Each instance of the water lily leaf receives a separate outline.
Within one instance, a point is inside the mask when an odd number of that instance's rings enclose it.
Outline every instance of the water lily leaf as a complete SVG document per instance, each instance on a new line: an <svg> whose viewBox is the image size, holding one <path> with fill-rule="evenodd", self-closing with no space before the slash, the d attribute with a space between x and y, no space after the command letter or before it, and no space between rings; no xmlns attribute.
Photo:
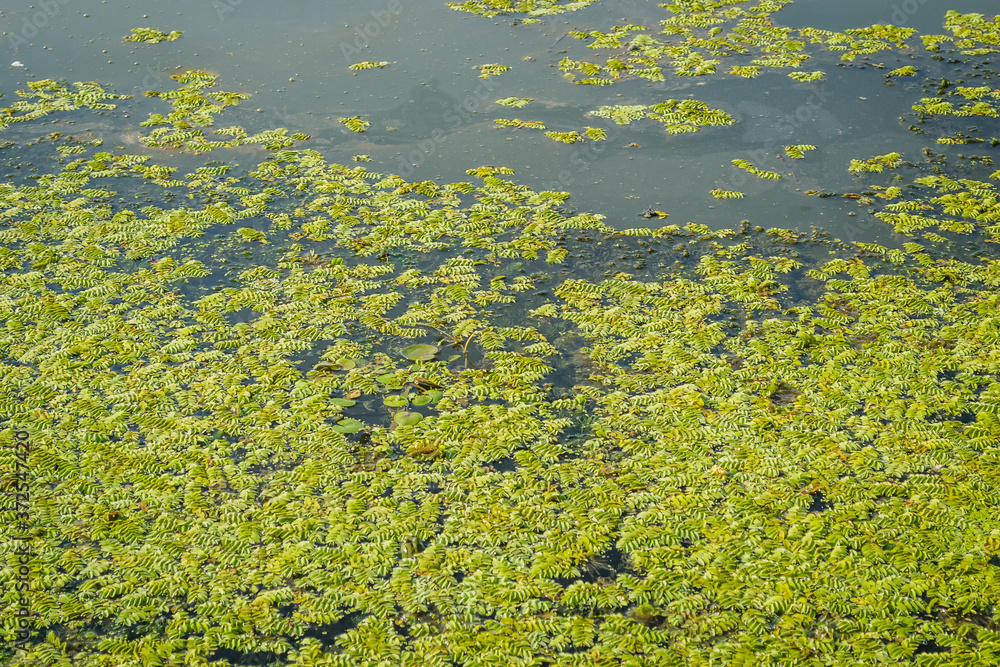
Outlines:
<svg viewBox="0 0 1000 667"><path fill-rule="evenodd" d="M313 366L312 370L317 371L333 371L340 370L339 364L332 362L320 362Z"/></svg>
<svg viewBox="0 0 1000 667"><path fill-rule="evenodd" d="M427 344L416 344L407 347L400 350L400 353L406 358L415 361L426 361L432 359L440 349L436 346Z"/></svg>
<svg viewBox="0 0 1000 667"><path fill-rule="evenodd" d="M421 406L429 404L432 400L430 396L426 394L422 394L414 397L411 401L415 406Z"/></svg>
<svg viewBox="0 0 1000 667"><path fill-rule="evenodd" d="M337 432L349 434L356 433L363 429L366 425L362 422L352 418L345 418L330 428Z"/></svg>
<svg viewBox="0 0 1000 667"><path fill-rule="evenodd" d="M420 413L403 411L394 415L393 420L398 424L402 426L414 425L422 421L423 417Z"/></svg>
<svg viewBox="0 0 1000 667"><path fill-rule="evenodd" d="M376 380L390 389L398 389L402 387L402 384L399 378L393 373L386 373L376 377Z"/></svg>
<svg viewBox="0 0 1000 667"><path fill-rule="evenodd" d="M350 407L355 405L356 401L343 398L333 398L329 400L332 404L345 407Z"/></svg>
<svg viewBox="0 0 1000 667"><path fill-rule="evenodd" d="M408 404L407 399L399 395L392 395L384 397L383 401L384 404L389 407L402 407Z"/></svg>
<svg viewBox="0 0 1000 667"><path fill-rule="evenodd" d="M313 366L313 370L318 371L331 371L349 370L356 367L356 363L353 359L340 359L332 362L322 361Z"/></svg>

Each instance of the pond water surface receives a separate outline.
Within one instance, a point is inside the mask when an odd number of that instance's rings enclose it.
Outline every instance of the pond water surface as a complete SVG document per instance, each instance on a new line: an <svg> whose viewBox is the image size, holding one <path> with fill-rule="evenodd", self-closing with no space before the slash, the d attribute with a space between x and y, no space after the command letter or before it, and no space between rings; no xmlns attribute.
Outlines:
<svg viewBox="0 0 1000 667"><path fill-rule="evenodd" d="M808 190L849 191L858 185L846 169L849 160L895 150L914 159L925 142L907 131L906 113L919 95L908 81L887 88L883 71L859 61L840 68L834 54L817 55L806 67L828 72L823 82L793 83L780 69L747 81L733 77L668 77L664 84L634 80L606 87L572 85L555 66L563 57L584 58L593 53L566 32L602 28L622 21L653 26L664 14L654 3L632 1L596 4L580 11L552 16L535 25L514 25L511 16L489 19L455 11L435 0L396 0L374 3L301 1L274 4L263 0L171 0L158 3L66 0L45 10L33 0L10 0L0 16L11 59L26 67L0 69L0 88L9 104L16 90L35 78L93 81L136 98L121 105L126 117L114 113L88 127L97 135L141 153L136 122L165 105L142 97L144 91L171 89L170 74L195 68L216 73L222 89L252 94L252 98L226 113L226 122L257 129L283 127L315 137L305 145L343 163L359 152L373 157L372 170L443 182L462 180L467 169L488 164L515 168L516 180L534 189L569 190L573 209L602 213L615 228L634 226L648 206L671 213L670 223L700 222L716 229L737 225L743 218L763 227L822 228L847 240L892 240L892 235L855 202L806 197ZM799 0L774 15L777 24L835 30L889 22L931 33L941 32L945 9L988 13L995 5L989 0L844 1ZM668 135L652 120L623 127L584 115L602 105L652 103L693 97L730 113L738 123L687 135ZM735 157L751 158L761 168L789 172L777 156L782 146L794 143L820 146L780 182L751 182L729 162ZM604 143L561 145L534 131L498 127L492 120L513 117L542 121L549 129L567 131L595 125L609 130ZM123 43L122 36L137 25L184 31L182 40L152 45ZM336 119L357 114L372 122L366 134L351 134ZM512 66L512 71L486 80L478 78L480 64L495 62ZM747 199L719 202L707 193L714 188L745 190ZM511 96L535 98L525 109L508 109L493 102ZM364 60L392 62L386 69L352 72L348 65ZM872 60L892 68L908 62L908 57L877 54ZM54 118L50 130L67 130ZM954 70L941 64L942 77Z"/></svg>

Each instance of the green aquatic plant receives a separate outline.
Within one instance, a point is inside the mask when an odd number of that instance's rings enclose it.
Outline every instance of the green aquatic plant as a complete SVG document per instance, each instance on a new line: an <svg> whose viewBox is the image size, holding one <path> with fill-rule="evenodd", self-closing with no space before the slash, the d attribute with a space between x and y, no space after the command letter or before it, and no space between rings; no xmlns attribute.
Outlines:
<svg viewBox="0 0 1000 667"><path fill-rule="evenodd" d="M21 612L14 595L0 603L0 660L9 665L287 664L310 665L814 665L987 665L997 651L998 458L1000 345L996 261L948 255L952 236L996 241L1000 197L983 160L966 160L975 177L960 177L944 157L909 165L898 152L855 161L866 180L891 168L912 181L865 185L875 215L910 236L895 247L807 238L794 230L712 229L702 224L614 230L595 214L569 211L566 192L532 190L501 165L468 169L469 182L412 181L285 144L307 138L278 127L252 135L238 126L218 132L230 147L254 142L271 149L246 171L221 161L173 166L85 141L55 140L32 147L55 160L35 179L12 178L0 185L0 483L1 578L18 581L17 543L30 546L30 641L20 642ZM676 0L665 30L686 40L727 37L733 45L690 41L691 48L750 51L755 40L794 55L791 33L770 21L778 1ZM184 132L206 127L238 99L214 90L213 75L189 72L169 99L176 114L160 128ZM89 88L85 99L51 81L7 114L13 118L106 104L107 93ZM859 53L901 35L885 30L812 36ZM652 111L669 122L704 127L705 107L675 102ZM29 433L28 474L18 475L15 433ZM32 499L24 519L14 492L24 487ZM566 260L589 251L596 266ZM962 24L987 36L983 20ZM634 54L661 47L640 41Z"/></svg>
<svg viewBox="0 0 1000 667"><path fill-rule="evenodd" d="M850 61L884 51L906 48L908 39L915 33L914 29L881 24L838 32L809 28L795 29L775 24L772 18L789 0L771 0L755 3L746 0L700 3L675 2L661 5L670 15L659 22L660 28L658 34L645 26L628 24L615 26L609 30L569 31L569 35L589 42L588 48L611 51L602 63L565 57L559 64L567 78L581 84L606 85L636 77L658 82L664 81L664 70L671 69L676 76L708 76L716 74L722 58L737 60L723 71L742 78L756 78L764 68L795 68L788 76L798 81L809 82L820 80L825 75L820 71L803 71L799 69L812 57L808 45L821 45L830 51L839 52L841 60ZM586 77L577 81L578 72Z"/></svg>
<svg viewBox="0 0 1000 667"><path fill-rule="evenodd" d="M817 146L809 144L798 144L796 145L791 145L784 148L785 153L791 158L796 159L801 159L805 157L805 153L809 151L817 150Z"/></svg>
<svg viewBox="0 0 1000 667"><path fill-rule="evenodd" d="M998 117L998 113L995 107L988 101L1000 99L1000 92L986 86L972 87L958 86L948 92L948 97L923 98L916 104L912 105L912 109L917 112L917 117L920 122L925 122L938 116L974 117L979 116ZM956 97L965 102L957 107L955 103Z"/></svg>
<svg viewBox="0 0 1000 667"><path fill-rule="evenodd" d="M479 78L488 79L494 76L498 76L510 70L510 66L493 63L494 64L484 64L480 66L480 73Z"/></svg>
<svg viewBox="0 0 1000 667"><path fill-rule="evenodd" d="M515 108L522 108L534 100L530 98L506 97L495 101L496 104L498 104Z"/></svg>
<svg viewBox="0 0 1000 667"><path fill-rule="evenodd" d="M619 125L627 125L646 116L646 110L649 108L645 105L617 105L613 106L602 106L597 110L589 112L592 116L607 118Z"/></svg>
<svg viewBox="0 0 1000 667"><path fill-rule="evenodd" d="M539 129L542 130L547 128L541 121L526 121L514 118L516 119L494 119L495 124L508 127L519 128Z"/></svg>
<svg viewBox="0 0 1000 667"><path fill-rule="evenodd" d="M750 162L744 159L734 159L730 162L735 166L757 177L768 180L777 180L783 177L779 173L771 171L759 169Z"/></svg>
<svg viewBox="0 0 1000 667"><path fill-rule="evenodd" d="M372 122L363 119L358 115L350 117L342 118L337 120L350 130L350 131L358 133L365 132Z"/></svg>
<svg viewBox="0 0 1000 667"><path fill-rule="evenodd" d="M745 193L738 191L734 191L722 189L713 189L710 193L712 196L718 199L732 199L745 198Z"/></svg>
<svg viewBox="0 0 1000 667"><path fill-rule="evenodd" d="M989 19L978 13L963 14L954 10L948 10L945 15L945 28L952 31L954 38L949 38L961 50L962 55L980 56L997 52L1000 48L1000 20L996 17ZM935 39L928 44L928 48L936 47L945 40Z"/></svg>
<svg viewBox="0 0 1000 667"><path fill-rule="evenodd" d="M993 487L974 476L995 432L994 331L982 319L990 303L954 298L955 275L972 295L990 267L922 265L917 248L910 280L885 267L838 259L813 269L811 280L824 288L808 305L788 301L788 278L805 267L790 255L755 255L728 245L734 232L669 227L617 238L683 238L698 257L694 272L652 280L565 278L515 322L504 322L501 307L534 293L539 276L514 276L489 259L526 258L556 247L562 232L602 228L595 217L559 215L562 198L501 180L499 168L475 169L483 185L419 183L325 162L316 152L280 151L254 170L280 198L294 191L296 212L265 201L278 232L333 240L331 262L304 264L299 243L286 244L275 265L247 268L232 288L184 298L176 290L205 267L162 259L134 274L103 264L109 230L94 228L85 247L72 227L9 226L4 244L46 239L4 272L4 353L0 406L34 437L32 497L45 514L36 542L34 607L46 632L73 610L72 624L32 645L23 660L69 654L65 640L86 648L89 663L141 664L143 647L154 641L166 659L210 659L221 641L244 657L263 650L294 660L413 664L429 652L455 651L459 665L520 652L569 661L584 646L590 661L612 663L624 655L681 665L691 656L806 658L799 641L813 631L782 620L795 613L828 629L830 641L809 651L887 663L910 654L921 641L949 642L962 655L991 640L985 618L956 627L934 621L937 615L975 612L998 597L990 583L992 542L961 539L995 530ZM553 395L545 386L562 352L540 329L573 332L589 369L587 382ZM66 210L97 212L101 199L68 187L70 171L57 188L3 190L5 204L33 205L41 195L85 200ZM484 259L448 257L418 269L372 261L380 251L422 254L441 245L485 252ZM445 344L386 354L380 345L425 336L431 326L446 332ZM869 627L888 618L911 628L906 646L890 636L871 642ZM304 374L294 368L297 355L322 341L326 361ZM466 346L467 367L443 360L450 340ZM25 277L39 271L68 288L67 296ZM928 598L901 582L936 586L951 587ZM793 591L819 585L825 596L803 601ZM485 209L462 205L458 194L477 194ZM326 642L311 638L347 618ZM164 619L158 626L142 620L149 607ZM122 241L142 235L121 220ZM245 308L254 315L243 323L227 317ZM741 315L734 329L722 326L731 311ZM978 416L968 425L956 418L970 410Z"/></svg>
<svg viewBox="0 0 1000 667"><path fill-rule="evenodd" d="M960 132L954 133L956 134L939 137L935 142L939 144L952 145L956 145L980 143L984 141L982 138L968 136Z"/></svg>
<svg viewBox="0 0 1000 667"><path fill-rule="evenodd" d="M348 69L355 71L360 71L377 68L382 69L392 64L388 61L363 61L350 65Z"/></svg>
<svg viewBox="0 0 1000 667"><path fill-rule="evenodd" d="M724 126L734 124L734 120L729 114L719 109L713 109L700 100L670 100L647 107L646 116L660 122L668 133L682 133L699 131L703 127Z"/></svg>
<svg viewBox="0 0 1000 667"><path fill-rule="evenodd" d="M738 76L749 79L754 78L760 74L761 68L760 66L734 66L730 68L729 73Z"/></svg>
<svg viewBox="0 0 1000 667"><path fill-rule="evenodd" d="M513 13L523 13L531 17L553 15L570 11L575 11L586 7L598 0L467 0L463 2L450 2L446 4L453 9L488 17Z"/></svg>
<svg viewBox="0 0 1000 667"><path fill-rule="evenodd" d="M825 73L821 71L805 72L797 71L795 72L791 72L787 75L793 79L800 82L812 82L820 80L825 76Z"/></svg>
<svg viewBox="0 0 1000 667"><path fill-rule="evenodd" d="M584 136L575 131L565 132L547 131L545 135L557 142L569 144L584 141Z"/></svg>
<svg viewBox="0 0 1000 667"><path fill-rule="evenodd" d="M961 235L968 235L979 230L990 240L996 242L1000 237L1000 207L997 203L1000 196L994 184L973 179L954 179L939 173L915 178L912 188L919 188L914 192L910 190L905 197L901 188L890 188L882 195L888 202L874 213L875 217L893 225L896 231L911 234L930 228Z"/></svg>
<svg viewBox="0 0 1000 667"><path fill-rule="evenodd" d="M164 41L175 41L184 34L180 31L174 30L169 33L166 33L160 30L152 28L132 28L129 35L124 37L125 41L149 43L154 44Z"/></svg>
<svg viewBox="0 0 1000 667"><path fill-rule="evenodd" d="M439 350L436 346L423 344L418 344L403 348L400 352L405 358L417 361L427 361L434 358Z"/></svg>
<svg viewBox="0 0 1000 667"><path fill-rule="evenodd" d="M132 96L109 93L94 82L78 82L73 84L74 91L52 79L44 79L36 81L28 82L26 90L17 90L18 99L11 106L0 109L0 129L7 128L9 124L33 121L52 113L62 111L71 111L83 108L105 110L113 110L117 106L107 101L112 100L128 99Z"/></svg>
<svg viewBox="0 0 1000 667"><path fill-rule="evenodd" d="M603 106L596 110L590 111L589 115L611 119L619 125L626 125L643 118L649 118L660 122L669 134L696 132L703 127L731 125L735 122L730 115L719 109L712 109L704 102L697 100L670 100L652 105L627 105Z"/></svg>
<svg viewBox="0 0 1000 667"><path fill-rule="evenodd" d="M217 76L206 72L190 70L181 74L171 75L171 78L184 85L177 90L165 92L157 91L146 91L145 96L171 101L171 112L165 116L154 112L140 124L144 127L157 127L150 134L140 137L140 141L147 146L179 148L195 152L203 152L217 148L237 145L248 136L243 128L233 127L215 131L216 134L233 135L234 139L230 141L213 141L208 139L200 128L214 126L214 116L248 98L247 94L208 90L216 86Z"/></svg>
<svg viewBox="0 0 1000 667"><path fill-rule="evenodd" d="M876 156L864 160L852 159L848 168L851 173L857 176L866 173L881 173L886 169L894 169L898 167L902 164L902 155L893 151L884 155Z"/></svg>

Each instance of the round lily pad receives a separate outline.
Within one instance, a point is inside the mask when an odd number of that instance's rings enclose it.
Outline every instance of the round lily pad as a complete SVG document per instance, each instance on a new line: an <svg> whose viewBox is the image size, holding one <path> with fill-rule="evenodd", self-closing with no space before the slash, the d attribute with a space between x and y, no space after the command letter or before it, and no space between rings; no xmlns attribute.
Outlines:
<svg viewBox="0 0 1000 667"><path fill-rule="evenodd" d="M437 346L426 344L417 344L406 347L399 351L405 358L415 361L427 361L433 359L439 350Z"/></svg>
<svg viewBox="0 0 1000 667"><path fill-rule="evenodd" d="M344 407L350 407L355 405L356 401L343 398L330 398L330 403Z"/></svg>
<svg viewBox="0 0 1000 667"><path fill-rule="evenodd" d="M411 402L416 406L421 406L429 404L433 400L426 394L421 394L411 399Z"/></svg>
<svg viewBox="0 0 1000 667"><path fill-rule="evenodd" d="M390 389L398 389L402 387L402 384L399 378L393 373L387 373L377 377L376 380Z"/></svg>
<svg viewBox="0 0 1000 667"><path fill-rule="evenodd" d="M418 423L424 418L420 413L403 411L395 414L394 417L394 421L401 426L406 426Z"/></svg>
<svg viewBox="0 0 1000 667"><path fill-rule="evenodd" d="M349 434L358 432L364 428L365 424L358 420L351 418L345 418L330 428L334 431Z"/></svg>
<svg viewBox="0 0 1000 667"><path fill-rule="evenodd" d="M341 369L338 363L332 362L319 362L313 366L312 370L317 371L336 371Z"/></svg>
<svg viewBox="0 0 1000 667"><path fill-rule="evenodd" d="M408 404L407 399L399 395L389 395L384 398L383 402L386 406L393 407L402 407Z"/></svg>
<svg viewBox="0 0 1000 667"><path fill-rule="evenodd" d="M335 371L348 370L356 367L356 362L351 359L344 358L334 361L322 361L316 364L313 368L313 370Z"/></svg>

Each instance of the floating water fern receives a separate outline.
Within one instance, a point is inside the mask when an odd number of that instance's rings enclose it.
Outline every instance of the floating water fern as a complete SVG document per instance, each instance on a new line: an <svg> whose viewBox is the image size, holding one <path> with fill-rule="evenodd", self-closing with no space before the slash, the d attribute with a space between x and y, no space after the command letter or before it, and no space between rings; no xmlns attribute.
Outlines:
<svg viewBox="0 0 1000 667"><path fill-rule="evenodd" d="M234 135L235 139L229 142L208 140L200 128L214 125L214 116L248 98L247 94L218 91L204 92L216 85L217 76L209 73L194 70L170 76L184 86L176 90L167 92L147 91L144 95L171 101L172 111L166 115L154 113L140 124L145 127L158 127L149 134L139 138L145 145L153 147L183 147L192 151L207 151L216 148L234 145L247 135L242 128L234 127L221 130L216 133Z"/></svg>
<svg viewBox="0 0 1000 667"><path fill-rule="evenodd" d="M786 4L788 0L776 0L749 6L750 2L671 3L663 6L672 15L660 22L662 29L658 35L649 34L644 26L628 25L616 26L605 32L598 30L569 32L576 38L590 41L589 48L614 50L602 63L565 58L558 64L568 78L578 83L609 85L621 80L637 77L659 82L664 80L664 69L671 68L676 76L707 76L715 74L722 57L742 59L725 70L736 76L753 79L765 68L799 68L812 56L806 52L806 44L822 44L831 51L841 52L841 59L849 61L886 50L906 47L906 40L916 32L912 28L878 25L836 32L805 28L797 30L776 25L768 16ZM823 77L822 71L797 71L789 73L790 78L806 82L818 81ZM582 73L586 78L577 81L577 73Z"/></svg>
<svg viewBox="0 0 1000 667"><path fill-rule="evenodd" d="M131 95L122 95L106 92L94 82L78 82L73 84L74 91L52 79L44 79L27 83L27 90L18 90L17 95L21 98L13 103L11 107L0 109L0 129L6 128L10 123L32 121L58 111L70 111L83 108L106 110L112 110L117 107L107 100L129 99Z"/></svg>
<svg viewBox="0 0 1000 667"><path fill-rule="evenodd" d="M859 175L865 173L880 173L887 169L896 169L902 162L902 155L894 152L864 160L852 159L849 166L849 170L852 174Z"/></svg>
<svg viewBox="0 0 1000 667"><path fill-rule="evenodd" d="M583 141L584 137L580 133L575 131L565 132L547 131L545 135L558 142L569 144Z"/></svg>
<svg viewBox="0 0 1000 667"><path fill-rule="evenodd" d="M382 69L392 64L388 61L361 61L363 62L356 63L349 66L349 69L355 71L361 71L375 68Z"/></svg>
<svg viewBox="0 0 1000 667"><path fill-rule="evenodd" d="M912 181L864 186L875 216L911 236L897 247L807 239L793 230L714 229L697 224L616 231L594 214L568 212L565 192L528 189L503 165L469 169L470 182L410 181L285 144L308 138L277 127L257 133L234 126L217 131L231 147L253 142L274 149L246 174L219 161L181 168L89 143L51 140L56 170L0 183L0 468L6 488L30 491L30 512L21 514L14 493L0 494L3 579L17 581L17 544L30 544L30 641L18 645L19 607L10 595L0 607L0 659L6 664L144 665L157 663L702 665L721 664L986 664L997 654L997 457L1000 351L996 262L950 258L936 248L956 235L997 241L1000 193L993 182L954 174L947 158L910 166L898 152L852 162L853 173L876 181L887 168ZM777 63L798 60L798 40L767 17L784 3L708 0L668 4L663 37L679 36L686 46L674 54L630 30L608 31L636 58L686 59L686 48L707 51L678 68L773 47ZM180 90L154 94L174 109L150 124L208 146L200 130L244 97L215 90L212 74L186 73ZM73 91L48 80L12 106L7 122L27 122L61 110L104 107L114 97L85 83ZM904 29L878 26L848 33L800 32L853 58L896 44ZM726 120L691 100L603 116L701 127ZM958 49L974 52L1000 42L995 20L948 14ZM474 2L480 12L569 10L569 3ZM599 246L614 247L608 264L556 263ZM15 432L30 436L29 475L16 476ZM940 96L955 108L991 99L972 89ZM987 161L965 161L985 179Z"/></svg>
<svg viewBox="0 0 1000 667"><path fill-rule="evenodd" d="M177 230L155 250L161 256L204 223L237 219L239 195L199 212L164 208L115 219L100 213L101 196L72 183L73 171L54 175L40 188L3 185L4 206L31 207L42 197L63 216L92 213L85 226L8 227L2 242L21 251L6 258L3 351L0 409L38 443L30 483L38 524L60 541L36 539L33 608L39 614L74 608L81 628L103 628L98 640L72 627L30 646L24 660L67 652L62 641L82 641L89 653L121 665L161 632L167 658L214 655L216 645L199 641L212 628L244 654L269 650L293 660L335 661L367 644L401 664L427 651L461 651L460 664L520 651L570 660L581 645L596 662L658 653L665 664L713 654L798 656L803 629L779 625L791 613L822 620L832 636L823 654L851 651L872 663L903 659L925 641L946 641L967 655L980 649L962 637L991 641L984 621L970 621L964 630L926 620L926 614L958 613L954 601L886 581L948 587L949 595L993 606L991 543L963 538L995 530L993 486L975 476L1000 427L990 407L999 399L991 357L1000 344L989 314L989 265L922 263L926 250L858 247L876 260L837 259L810 270L821 290L808 304L789 300L789 277L806 268L789 254L760 254L725 245L735 233L694 226L616 235L595 216L558 214L563 198L500 180L508 168L480 167L483 185L417 183L325 162L314 152L280 151L254 170L275 193L258 214L273 216L272 242L294 230L329 242L330 261L305 263L299 244L286 244L274 266L247 267L231 288L183 298L176 287L207 273L203 263L162 258L134 275L104 264L114 241L141 242L147 230ZM519 321L504 321L502 305L520 303L545 276L500 274L496 262L451 255L416 270L377 261L379 253L450 247L525 260L558 247L560 233L586 229L618 239L683 239L698 261L684 276L564 278ZM566 351L574 350L587 382L553 393L548 383ZM863 642L885 617L910 627L907 641ZM697 632L677 644L667 627L708 621L726 623L730 633ZM147 160L107 154L96 158L122 177ZM166 630L150 629L134 616L149 606L165 609ZM443 203L453 193L479 195L490 211ZM324 361L303 375L295 360L318 345ZM294 192L295 224L281 233L284 191ZM333 642L310 638L318 628L344 622ZM822 601L797 599L796 586L826 590ZM722 576L691 565L712 552ZM100 578L89 577L88 563L103 563ZM440 608L422 605L422 591L440 601ZM226 605L202 599L211 586ZM232 322L228 315L246 310L250 321ZM678 589L662 588L679 571Z"/></svg>
<svg viewBox="0 0 1000 667"><path fill-rule="evenodd" d="M164 41L175 41L184 34L180 31L175 30L168 33L152 28L133 28L130 32L124 39L125 41L149 43L154 44Z"/></svg>
<svg viewBox="0 0 1000 667"><path fill-rule="evenodd" d="M502 99L496 100L496 103L505 106L516 108L521 108L533 101L533 98L526 98L508 97Z"/></svg>
<svg viewBox="0 0 1000 667"><path fill-rule="evenodd" d="M745 193L738 191L734 191L722 189L713 189L710 193L712 196L718 199L732 199L745 198Z"/></svg>
<svg viewBox="0 0 1000 667"><path fill-rule="evenodd" d="M820 80L825 76L825 72L819 71L807 72L797 71L788 73L789 77L797 81L804 82L812 82Z"/></svg>
<svg viewBox="0 0 1000 667"><path fill-rule="evenodd" d="M781 174L774 172L757 168L750 162L744 159L734 159L730 162L735 166L746 171L751 174L760 178L771 180L777 180L781 178Z"/></svg>
<svg viewBox="0 0 1000 667"><path fill-rule="evenodd" d="M799 144L797 145L791 145L784 148L785 153L791 158L796 159L801 159L805 157L805 153L813 150L817 150L817 146L809 144Z"/></svg>
<svg viewBox="0 0 1000 667"><path fill-rule="evenodd" d="M552 15L583 8L598 0L467 0L463 2L451 2L446 4L453 9L488 17L511 13L524 13L532 17Z"/></svg>
<svg viewBox="0 0 1000 667"><path fill-rule="evenodd" d="M674 134L700 131L701 127L729 125L735 122L730 115L719 109L711 109L706 103L696 100L667 100L663 103L652 105L626 105L604 106L588 113L593 116L608 118L620 125L626 125L643 118L649 118L660 122L668 133Z"/></svg>
<svg viewBox="0 0 1000 667"><path fill-rule="evenodd" d="M612 120L619 125L626 125L645 117L647 105L616 105L614 106L602 106L597 110L589 112L592 116L607 118Z"/></svg>
<svg viewBox="0 0 1000 667"><path fill-rule="evenodd" d="M498 125L516 128L545 129L546 127L541 121L526 121L519 119L497 119L493 122Z"/></svg>
<svg viewBox="0 0 1000 667"><path fill-rule="evenodd" d="M512 67L493 63L495 64L485 64L480 66L481 73L478 78L487 79L494 76L498 76L510 70Z"/></svg>
<svg viewBox="0 0 1000 667"><path fill-rule="evenodd" d="M754 78L760 74L761 68L760 66L734 66L730 68L729 73L738 76L749 79Z"/></svg>
<svg viewBox="0 0 1000 667"><path fill-rule="evenodd" d="M370 121L365 120L358 116L349 117L338 119L338 121L347 127L350 131L358 133L365 132L370 125Z"/></svg>

